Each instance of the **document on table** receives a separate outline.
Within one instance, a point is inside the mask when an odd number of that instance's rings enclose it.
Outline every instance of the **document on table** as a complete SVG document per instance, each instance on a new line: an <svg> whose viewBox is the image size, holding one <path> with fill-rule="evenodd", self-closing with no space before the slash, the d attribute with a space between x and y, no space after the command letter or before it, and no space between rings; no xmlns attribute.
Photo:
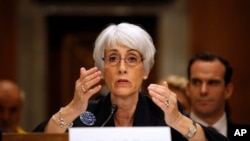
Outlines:
<svg viewBox="0 0 250 141"><path fill-rule="evenodd" d="M69 141L171 141L171 131L169 127L87 127L89 128L83 127L71 127L73 128L69 128Z"/></svg>

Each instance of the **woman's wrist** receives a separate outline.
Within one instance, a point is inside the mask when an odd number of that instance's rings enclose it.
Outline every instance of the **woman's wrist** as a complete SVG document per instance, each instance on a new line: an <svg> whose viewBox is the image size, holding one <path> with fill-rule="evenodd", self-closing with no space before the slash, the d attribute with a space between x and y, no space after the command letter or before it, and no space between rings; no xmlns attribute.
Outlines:
<svg viewBox="0 0 250 141"><path fill-rule="evenodd" d="M191 119L183 115L181 116L177 119L176 120L172 125L171 123L171 127L178 131L180 133L189 140L193 140L204 141L206 140L203 129L201 127L198 123L195 122Z"/></svg>
<svg viewBox="0 0 250 141"><path fill-rule="evenodd" d="M69 128L73 126L73 121L80 115L76 113L74 109L73 109L68 106L64 107L63 107L51 117L46 127L45 128L45 132L52 133L60 133L64 132Z"/></svg>
<svg viewBox="0 0 250 141"><path fill-rule="evenodd" d="M67 129L73 126L73 122L71 122L69 123L64 120L64 112L63 114L64 110L63 112L63 107L61 107L58 113L57 113L52 116L52 120L59 126L64 129Z"/></svg>

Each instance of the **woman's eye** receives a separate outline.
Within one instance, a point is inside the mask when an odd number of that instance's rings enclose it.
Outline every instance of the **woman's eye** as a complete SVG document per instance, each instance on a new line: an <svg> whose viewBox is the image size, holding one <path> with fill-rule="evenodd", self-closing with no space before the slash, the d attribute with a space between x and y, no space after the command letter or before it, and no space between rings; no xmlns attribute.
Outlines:
<svg viewBox="0 0 250 141"><path fill-rule="evenodd" d="M126 59L130 62L137 62L137 60L138 60L136 56L130 56Z"/></svg>
<svg viewBox="0 0 250 141"><path fill-rule="evenodd" d="M110 56L109 59L110 62L116 62L118 59L118 57L116 56Z"/></svg>

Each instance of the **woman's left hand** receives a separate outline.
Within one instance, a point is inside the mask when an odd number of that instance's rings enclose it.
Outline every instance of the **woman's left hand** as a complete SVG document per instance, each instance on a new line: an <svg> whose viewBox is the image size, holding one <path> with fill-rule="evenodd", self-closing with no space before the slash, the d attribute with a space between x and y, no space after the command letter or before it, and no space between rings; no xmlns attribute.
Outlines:
<svg viewBox="0 0 250 141"><path fill-rule="evenodd" d="M164 81L162 85L156 84L151 84L148 86L148 90L149 94L151 97L154 103L160 107L164 113L165 117L165 122L170 126L176 122L181 116L182 115L178 109L177 99L177 95L171 91L168 87L168 85L166 81Z"/></svg>

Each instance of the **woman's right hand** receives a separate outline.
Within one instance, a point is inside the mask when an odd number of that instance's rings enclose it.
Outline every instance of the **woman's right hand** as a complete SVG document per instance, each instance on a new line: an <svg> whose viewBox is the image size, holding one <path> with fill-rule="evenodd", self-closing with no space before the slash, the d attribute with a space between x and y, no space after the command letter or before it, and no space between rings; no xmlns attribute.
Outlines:
<svg viewBox="0 0 250 141"><path fill-rule="evenodd" d="M99 84L101 79L101 71L98 70L97 67L89 68L91 69L87 70L83 67L81 68L80 69L80 76L78 80L76 81L75 85L75 89L74 96L72 100L68 106L76 112L80 114L79 115L86 111L89 99L95 94L99 91L101 90L101 84Z"/></svg>
<svg viewBox="0 0 250 141"><path fill-rule="evenodd" d="M50 119L44 130L47 133L62 133L66 131L68 127L72 126L72 123L75 119L77 117L81 114L86 111L90 97L97 93L97 92L101 90L101 85L97 83L99 83L101 79L101 72L96 68L98 67L94 67L88 70L82 67L80 70L80 78L76 81L75 86L75 90L73 98L71 102L66 106L60 109L60 111L54 114Z"/></svg>

